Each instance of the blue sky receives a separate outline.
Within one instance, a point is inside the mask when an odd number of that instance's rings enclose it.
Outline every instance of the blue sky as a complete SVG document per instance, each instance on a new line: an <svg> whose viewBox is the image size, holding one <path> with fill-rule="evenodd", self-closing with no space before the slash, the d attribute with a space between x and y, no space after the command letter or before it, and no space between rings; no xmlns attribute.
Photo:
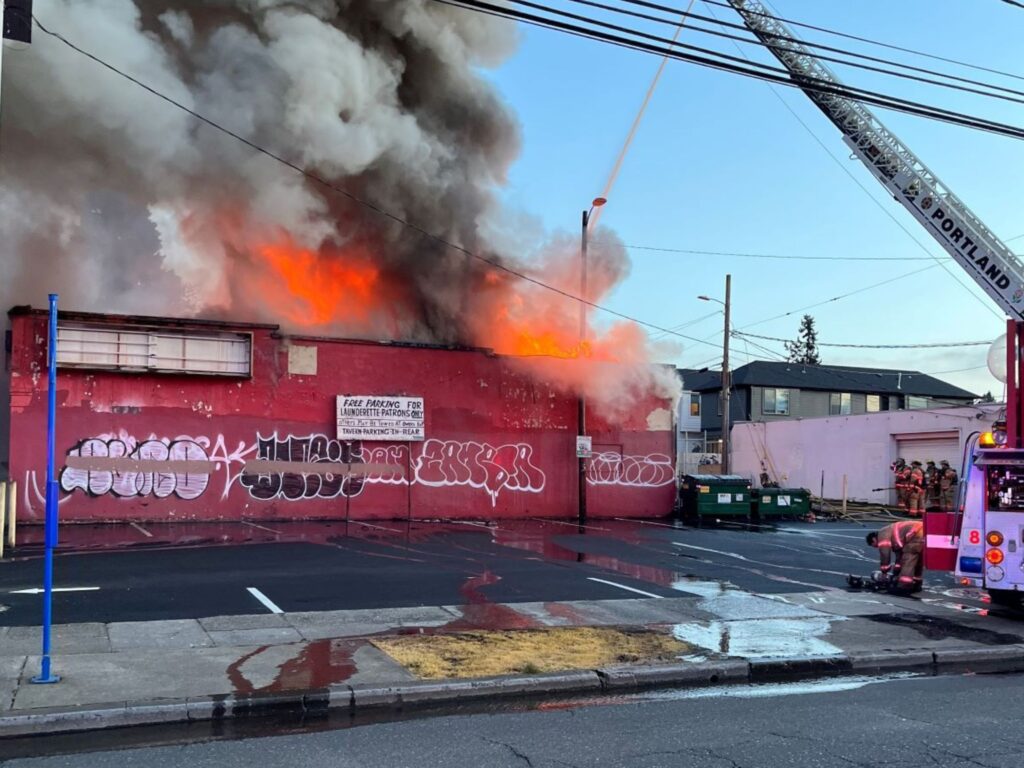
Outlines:
<svg viewBox="0 0 1024 768"><path fill-rule="evenodd" d="M669 64L601 219L629 245L715 251L899 258L945 256L940 247L850 156L838 132L801 92L779 87L777 93L814 134L813 138L765 83L674 61ZM522 124L523 150L502 193L506 205L538 217L551 230L577 231L580 210L600 193L658 63L658 57L525 26L517 54L490 75ZM698 294L722 295L725 273L733 274L734 325L738 328L933 264L927 261L829 262L761 260L665 253L632 249L632 272L605 304L609 307L670 328L708 314L715 307L695 299ZM995 0L867 0L858 4L833 0L775 0L773 7L781 16L1024 75L1019 55L1024 11ZM969 290L939 267L815 309L820 341L837 343L918 343L994 339L1003 332L1002 314L954 263L948 268ZM1024 234L1024 142L900 114L876 112L1002 239ZM1024 105L987 99L836 66L835 70L845 82L1018 125L1024 124ZM823 350L825 363L908 367L935 373L985 365L987 347L915 351ZM803 38L926 66L928 60L801 30ZM1002 390L984 367L942 376L973 391ZM719 364L716 346L684 341L677 365ZM751 326L750 333L794 337L801 312L787 318ZM932 62L937 69L1024 90L1024 82ZM682 331L720 345L721 317L711 317ZM731 42L684 31L681 40L736 54ZM747 360L743 341L733 342L738 364ZM713 8L720 19L738 20L732 10ZM1024 252L1024 237L1008 243L1016 253ZM693 12L708 15L707 6L697 1ZM760 61L776 62L747 46ZM867 195L842 168L867 188ZM782 344L762 342L780 352Z"/></svg>

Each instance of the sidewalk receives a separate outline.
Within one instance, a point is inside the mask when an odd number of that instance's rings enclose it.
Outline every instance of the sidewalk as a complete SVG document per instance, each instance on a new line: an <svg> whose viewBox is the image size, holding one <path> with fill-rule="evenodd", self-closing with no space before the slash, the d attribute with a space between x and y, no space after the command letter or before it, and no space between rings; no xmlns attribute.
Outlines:
<svg viewBox="0 0 1024 768"><path fill-rule="evenodd" d="M973 669L1024 671L1024 625L1014 619L961 611L949 598L926 595L924 601L839 591L762 596L709 582L693 582L693 593L676 598L470 605L216 617L193 620L64 625L55 628L53 669L64 678L58 685L39 686L28 683L39 667L39 628L0 626L0 737L143 724L219 718L288 709L396 707L518 695L579 694L656 685L700 685L811 677L822 674ZM468 680L420 680L373 644L382 637L432 636L455 632L553 627L609 627L665 633L688 645L689 651L670 663L603 666L557 673Z"/></svg>

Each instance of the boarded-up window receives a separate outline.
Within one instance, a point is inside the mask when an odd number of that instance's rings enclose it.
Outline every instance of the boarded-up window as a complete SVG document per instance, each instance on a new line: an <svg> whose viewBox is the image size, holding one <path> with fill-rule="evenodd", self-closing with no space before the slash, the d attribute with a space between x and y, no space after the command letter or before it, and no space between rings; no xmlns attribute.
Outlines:
<svg viewBox="0 0 1024 768"><path fill-rule="evenodd" d="M190 331L163 331L125 330L109 327L65 326L61 324L58 328L57 361L60 367L73 367L236 376L249 376L251 372L251 336L244 334L208 334Z"/></svg>

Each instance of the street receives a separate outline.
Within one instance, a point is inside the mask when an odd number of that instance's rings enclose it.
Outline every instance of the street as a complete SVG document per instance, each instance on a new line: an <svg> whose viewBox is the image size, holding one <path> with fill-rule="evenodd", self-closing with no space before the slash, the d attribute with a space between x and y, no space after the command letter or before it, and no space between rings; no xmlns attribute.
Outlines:
<svg viewBox="0 0 1024 768"><path fill-rule="evenodd" d="M266 613L465 604L470 590L473 599L494 602L555 601L674 597L693 590L693 582L727 582L742 590L766 594L817 593L844 590L846 573L869 574L877 561L863 540L872 525L784 522L778 525L695 529L661 521L596 520L581 530L564 520L530 520L481 523L310 523L219 526L215 536L199 527L184 525L149 526L150 539L128 526L73 527L63 534L70 550L56 558L56 587L82 591L57 592L54 611L56 623L139 621ZM0 627L38 623L38 596L25 591L40 586L41 560L32 553L0 565ZM977 611L988 608L970 596L954 592L947 574L928 574L931 598Z"/></svg>
<svg viewBox="0 0 1024 768"><path fill-rule="evenodd" d="M540 711L508 711L421 719L335 730L239 740L203 741L179 745L90 752L99 742L89 735L63 741L64 748L80 754L8 761L9 768L105 768L114 766L244 768L257 763L264 768L317 765L398 768L402 766L449 766L555 768L593 766L739 768L832 768L839 765L961 768L967 766L1006 768L1019 766L1024 742L1020 734L1018 714L1024 706L1024 681L1018 675L909 678L845 678L815 682L687 691L670 691L577 703L550 703ZM985 699L1000 701L998 709L973 705Z"/></svg>

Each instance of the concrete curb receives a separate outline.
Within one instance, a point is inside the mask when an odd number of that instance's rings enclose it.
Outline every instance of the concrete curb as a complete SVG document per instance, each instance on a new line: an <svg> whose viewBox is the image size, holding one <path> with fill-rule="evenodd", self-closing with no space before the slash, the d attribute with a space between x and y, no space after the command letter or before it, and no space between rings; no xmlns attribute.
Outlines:
<svg viewBox="0 0 1024 768"><path fill-rule="evenodd" d="M102 704L61 708L10 711L0 715L0 739L124 727L205 721L286 714L323 717L332 712L352 714L368 711L400 710L472 702L568 696L658 688L791 681L844 675L904 671L929 672L933 674L972 671L995 672L1024 672L1024 645L949 648L936 651L915 650L873 651L833 657L799 657L758 660L726 659L700 663L606 668L537 675L437 681L418 681L389 685L339 685L324 689L266 694L242 694Z"/></svg>

